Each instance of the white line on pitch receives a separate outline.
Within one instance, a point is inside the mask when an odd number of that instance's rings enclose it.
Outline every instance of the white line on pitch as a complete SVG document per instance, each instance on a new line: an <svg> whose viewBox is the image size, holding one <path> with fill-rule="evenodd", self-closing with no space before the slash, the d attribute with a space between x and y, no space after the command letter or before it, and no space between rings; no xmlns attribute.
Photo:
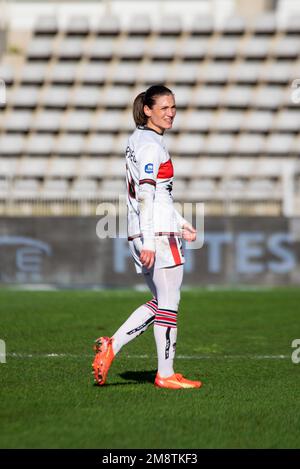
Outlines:
<svg viewBox="0 0 300 469"><path fill-rule="evenodd" d="M274 360L285 359L290 358L290 355L285 355L281 354L275 355L253 355L249 354L241 355L231 355L211 354L209 355L177 355L175 359L192 360L206 360L210 359L229 360L242 360L246 359L261 360ZM57 353L50 353L40 354L36 353L28 354L16 353L12 352L6 354L7 357L12 358L26 359L37 358L84 358L95 356L91 354L79 354ZM123 357L131 359L152 359L157 358L153 355L128 355L124 354Z"/></svg>

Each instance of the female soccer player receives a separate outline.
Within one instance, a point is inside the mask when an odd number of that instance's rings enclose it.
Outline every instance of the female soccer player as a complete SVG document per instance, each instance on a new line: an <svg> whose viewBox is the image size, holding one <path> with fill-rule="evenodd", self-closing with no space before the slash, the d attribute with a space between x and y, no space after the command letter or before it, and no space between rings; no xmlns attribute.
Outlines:
<svg viewBox="0 0 300 469"><path fill-rule="evenodd" d="M135 310L131 315L112 337L101 337L97 339L95 347L96 355L93 362L93 370L96 383L101 386L105 383L108 371L114 358L123 346L141 334L153 323L158 360L158 369L154 384L159 387L175 389L186 388L199 388L203 383L186 379L180 374L174 372L173 363L175 355L177 331L177 315L180 298L180 289L182 284L184 259L181 238L193 242L196 238L196 231L174 208L172 195L173 173L172 162L163 140L163 135L166 130L171 128L176 112L175 99L171 90L161 85L155 85L136 96L133 106L133 116L137 127L130 137L126 151L127 207L128 211L128 237L130 250L135 263L136 271L143 274L146 282L153 295L152 299Z"/></svg>

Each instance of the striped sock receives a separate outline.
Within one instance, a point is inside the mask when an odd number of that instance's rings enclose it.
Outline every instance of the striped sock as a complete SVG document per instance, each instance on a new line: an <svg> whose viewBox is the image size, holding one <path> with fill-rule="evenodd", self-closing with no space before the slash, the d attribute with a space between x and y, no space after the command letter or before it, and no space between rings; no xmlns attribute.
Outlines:
<svg viewBox="0 0 300 469"><path fill-rule="evenodd" d="M145 332L148 327L154 322L155 315L157 308L157 301L154 297L152 299L135 310L116 332L113 336L113 350L115 354L119 352L122 347L138 336Z"/></svg>
<svg viewBox="0 0 300 469"><path fill-rule="evenodd" d="M173 363L176 350L177 328L177 312L172 310L159 308L156 314L154 324L154 334L156 343L158 360L158 372L161 377L167 377L174 374Z"/></svg>

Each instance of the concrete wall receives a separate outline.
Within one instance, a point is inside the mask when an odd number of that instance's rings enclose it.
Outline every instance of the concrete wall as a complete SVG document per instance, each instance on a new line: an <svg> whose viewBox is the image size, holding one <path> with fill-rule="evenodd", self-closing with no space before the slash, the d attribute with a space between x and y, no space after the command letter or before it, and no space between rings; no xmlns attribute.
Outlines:
<svg viewBox="0 0 300 469"><path fill-rule="evenodd" d="M51 284L77 287L90 285L120 287L143 283L143 279L135 273L134 266L129 254L126 238L98 239L96 232L99 217L0 218L0 285L24 283ZM279 285L300 284L300 219L249 217L224 218L220 217L206 217L205 222L205 240L203 248L185 251L186 262L185 285L230 284Z"/></svg>

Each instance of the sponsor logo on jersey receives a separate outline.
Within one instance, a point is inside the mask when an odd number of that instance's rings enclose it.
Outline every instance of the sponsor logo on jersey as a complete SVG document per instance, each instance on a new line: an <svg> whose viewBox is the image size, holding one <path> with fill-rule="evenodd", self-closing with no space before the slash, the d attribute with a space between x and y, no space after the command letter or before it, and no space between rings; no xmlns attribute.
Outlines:
<svg viewBox="0 0 300 469"><path fill-rule="evenodd" d="M149 164L145 165L145 169L144 167L146 173L151 174L149 173L153 173L153 164L151 163L147 163Z"/></svg>

